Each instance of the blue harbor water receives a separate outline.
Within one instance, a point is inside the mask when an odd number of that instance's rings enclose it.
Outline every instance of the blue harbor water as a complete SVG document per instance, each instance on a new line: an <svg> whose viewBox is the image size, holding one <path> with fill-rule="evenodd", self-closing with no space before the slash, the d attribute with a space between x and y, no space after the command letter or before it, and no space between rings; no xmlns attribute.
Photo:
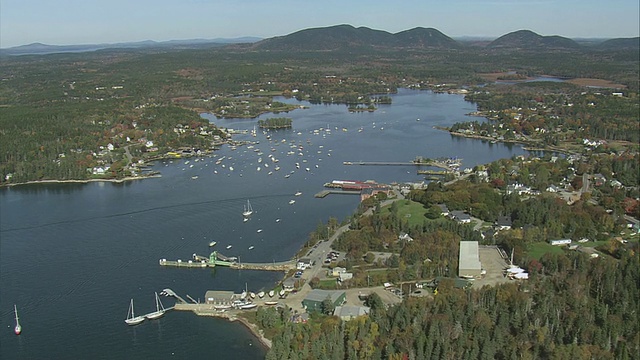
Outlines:
<svg viewBox="0 0 640 360"><path fill-rule="evenodd" d="M202 301L207 290L257 291L272 289L282 277L281 273L216 269L181 269L160 267L160 258L189 260L193 253L208 255L210 241L217 241L216 248L227 256L238 256L241 262L267 262L291 259L317 225L332 216L342 220L354 212L360 200L356 195L330 195L322 200L313 197L330 180L375 180L382 183L423 181L413 166L345 166L344 161L380 161L409 162L417 156L432 158L461 157L463 168L525 153L519 146L510 146L451 136L433 128L469 120L465 115L477 109L458 95L402 90L393 97L393 104L382 106L375 113L349 113L344 105L311 105L284 115L293 119L293 129L234 135L234 139L260 142L252 148L225 146L210 157L159 161L153 166L163 177L120 184L103 183L18 186L0 190L0 359L56 359L60 358L129 359L187 358L205 356L220 359L263 359L265 350L254 336L241 325L184 312L170 311L162 318L131 327L124 323L130 299L134 298L137 315L155 311L154 292L167 288ZM219 119L203 114L219 127L252 130L257 119ZM14 336L13 303L18 305L23 334ZM245 223L241 213L248 199L256 213ZM173 299L162 297L165 306L173 305Z"/></svg>

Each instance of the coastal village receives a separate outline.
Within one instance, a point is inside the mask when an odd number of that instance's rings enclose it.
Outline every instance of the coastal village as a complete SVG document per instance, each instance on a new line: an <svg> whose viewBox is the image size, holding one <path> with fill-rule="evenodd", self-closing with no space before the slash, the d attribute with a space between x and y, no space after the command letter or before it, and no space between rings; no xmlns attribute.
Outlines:
<svg viewBox="0 0 640 360"><path fill-rule="evenodd" d="M2 232L16 245L28 240L48 250L37 252L45 260L28 270L24 266L24 246L4 247L3 265L18 279L4 282L19 304L13 305L14 335L38 333L33 316L60 304L73 305L72 315L94 316L97 308L110 324L97 330L101 347L107 334L125 348L124 357L137 357L143 337L156 330L160 342L185 341L190 325L170 332L150 324L176 326L179 311L243 323L267 349L266 359L390 359L631 358L640 351L637 318L640 228L637 38L586 46L522 30L483 45L462 46L434 29L416 28L396 35L343 25L329 29L312 29L262 43L233 48L111 51L66 56L10 58L2 64L3 160L0 164L0 185L8 198ZM49 324L66 324L54 315L40 322L48 326L36 358L55 353L49 339L71 349ZM146 314L137 309L148 308L132 298L153 287L155 306ZM307 235L311 221L337 209L326 204L351 204L338 209L343 219L324 219ZM42 185L43 191L13 189L22 184L99 182L95 185ZM198 337L188 350L220 339ZM227 324L189 316L190 323ZM41 274L66 276L64 285ZM318 48L315 39L330 39L327 49ZM46 213L25 212L41 205L48 205ZM68 215L59 201L82 199L68 204ZM348 39L338 51L330 49L343 38ZM235 341L232 350L254 345ZM280 116L294 110L296 120ZM425 43L435 38L442 40L438 46ZM88 306L78 310L78 297ZM23 278L35 283L20 287ZM417 38L421 44L401 44ZM97 271L82 271L90 263ZM81 331L94 328L77 323Z"/></svg>
<svg viewBox="0 0 640 360"><path fill-rule="evenodd" d="M317 243L289 261L263 264L241 263L234 257L228 257L215 250L208 256L193 255L193 259L172 261L162 258L159 265L180 268L201 268L223 266L239 269L249 269L271 271L284 271L285 278L271 290L251 291L247 289L241 293L209 290L196 300L189 295L187 300L172 292L164 293L177 299L173 310L190 311L202 316L213 316L240 321L257 334L266 345L270 347L270 340L264 337L260 329L248 319L246 312L260 308L286 308L291 313L290 322L306 322L313 312L333 315L345 321L370 313L367 298L375 293L387 307L398 304L408 297L437 297L439 282L450 280L455 288L478 288L511 282L525 282L530 278L526 268L515 263L513 255L494 245L480 245L478 241L459 241L457 276L420 279L413 281L374 283L364 287L351 285L354 274L343 267L348 254L334 249L333 242L350 230L352 223L336 228L328 239ZM598 173L577 175L575 171L584 160L580 155L550 156L546 158L518 156L513 159L507 167L500 168L512 181L497 188L504 196L512 194L527 198L551 194L571 206L595 189L602 187L622 188L621 182ZM359 195L362 204L370 204L359 216L371 216L377 207L390 207L392 203L405 201L414 190L427 190L427 183L380 184L374 181L334 180L325 184L326 189L315 195L320 198L335 192L346 192ZM425 159L419 156L407 163L372 163L345 161L343 166L374 166L415 165L419 174L435 174L439 174L436 181L448 187L460 180L496 184L495 166L489 165L460 169L461 159ZM450 211L446 203L437 204L440 217L462 225L469 225L483 238L514 229L511 216L499 216L493 224L473 216L467 211ZM527 174L539 164L556 164L569 170L558 181L548 180L543 183L528 181L518 182L522 173ZM585 238L575 239L550 239L547 246L586 253L592 258L607 256L591 245L596 239ZM625 238L637 238L640 231L640 224L632 217L625 217L627 230ZM182 152L171 152L167 155L175 159L210 155L186 150ZM397 233L397 243L410 243L414 240L408 232ZM373 253L374 258L383 260L399 254L378 251ZM227 140L234 148L258 146L250 142L241 143ZM421 166L440 167L440 172L426 173ZM619 236L619 242L624 245L628 241ZM331 283L330 290L321 285ZM293 142L292 147L300 146Z"/></svg>

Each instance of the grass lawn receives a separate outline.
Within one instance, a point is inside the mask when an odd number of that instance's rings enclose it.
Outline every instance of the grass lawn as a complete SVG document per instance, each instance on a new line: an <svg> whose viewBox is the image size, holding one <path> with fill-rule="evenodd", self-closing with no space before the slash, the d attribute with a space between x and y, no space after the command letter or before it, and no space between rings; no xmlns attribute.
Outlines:
<svg viewBox="0 0 640 360"><path fill-rule="evenodd" d="M424 220L426 219L424 215L426 213L426 209L424 208L423 204L409 200L400 200L395 202L398 209L398 217L401 219L407 219L411 228L415 225L422 225ZM390 212L391 204L383 209L383 215L385 212Z"/></svg>
<svg viewBox="0 0 640 360"><path fill-rule="evenodd" d="M332 290L337 288L337 280L335 279L321 279L319 283L318 288L328 290Z"/></svg>
<svg viewBox="0 0 640 360"><path fill-rule="evenodd" d="M529 245L527 253L532 257L538 260L546 253L563 253L562 247L558 246L551 245L545 242L540 242Z"/></svg>

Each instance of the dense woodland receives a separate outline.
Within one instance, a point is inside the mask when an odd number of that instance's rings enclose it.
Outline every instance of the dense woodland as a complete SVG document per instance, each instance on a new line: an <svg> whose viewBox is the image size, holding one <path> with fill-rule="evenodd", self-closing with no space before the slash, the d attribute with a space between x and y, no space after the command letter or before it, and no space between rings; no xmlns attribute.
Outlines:
<svg viewBox="0 0 640 360"><path fill-rule="evenodd" d="M640 349L640 329L637 322L639 269L637 254L625 254L619 259L590 259L585 254L569 253L541 258L539 269L527 283L513 283L476 290L462 290L440 286L435 299L411 298L396 306L386 308L375 294L368 301L372 313L347 322L325 315L315 315L309 323L295 324L288 321L290 315L287 310L262 309L257 312L258 323L269 333L274 333L273 346L266 359L541 359L635 359Z"/></svg>
<svg viewBox="0 0 640 360"><path fill-rule="evenodd" d="M426 190L413 190L410 197L424 206L422 220L399 217L398 201L389 207L377 208L371 216L353 216L350 229L333 246L348 253L344 263L354 275L347 286L362 287L390 281L395 283L420 281L439 276L452 276L456 268L459 240L476 240L483 244L496 244L507 251L513 250L515 263L524 265L531 274L530 280L477 289L456 289L451 281L439 281L437 294L432 298L405 298L401 304L386 308L375 294L368 299L371 314L346 322L323 314L315 314L308 323L294 324L288 321L292 314L285 309L263 309L258 311L256 321L273 340L273 347L267 355L267 359L511 359L515 358L590 359L634 359L640 349L640 330L637 320L640 273L637 241L627 246L609 238L609 232L616 233L625 227L599 205L581 201L571 206L551 194L532 197L506 194L490 182L473 183L461 181L447 188L433 182ZM491 223L495 222L495 214L507 214L513 218L513 230L486 233L484 240L471 226L443 219L437 204L446 203L450 209L470 209L471 214ZM598 249L608 256L593 259L584 253L573 251L548 252L541 255L530 251L531 247L556 238L576 238L583 236L601 240ZM367 261L369 251L389 251L399 253L383 264ZM410 232L413 242L397 241L400 231ZM496 162L496 172L509 163ZM385 272L374 271L379 268L389 268ZM310 238L321 237L319 232Z"/></svg>

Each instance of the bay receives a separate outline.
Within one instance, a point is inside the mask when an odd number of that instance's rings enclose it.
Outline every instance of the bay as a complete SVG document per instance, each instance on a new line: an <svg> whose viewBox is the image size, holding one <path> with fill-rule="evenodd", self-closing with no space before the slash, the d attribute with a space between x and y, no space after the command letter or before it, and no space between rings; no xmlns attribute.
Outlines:
<svg viewBox="0 0 640 360"><path fill-rule="evenodd" d="M522 148L457 137L433 128L468 120L465 115L477 109L460 96L402 89L393 96L393 105L383 105L373 113L349 113L345 105L315 105L281 97L275 100L308 106L284 115L293 119L293 129L234 135L235 140L259 141L253 148L224 146L212 157L158 161L152 168L163 173L161 178L117 184L106 183L31 185L0 189L0 357L16 359L53 358L138 359L194 357L211 354L220 359L261 359L266 352L245 327L217 319L198 317L190 313L169 312L163 318L130 328L124 322L130 298L134 298L137 314L154 311L154 292L166 288L202 300L207 290L269 290L282 278L281 273L219 269L177 269L158 266L159 258L189 260L193 253L208 255L210 241L216 241L218 250L248 263L290 260L314 229L332 217L342 220L353 213L359 202L359 197L330 195L322 200L312 196L334 179L364 180L371 179L382 183L423 181L413 166L344 166L343 161L410 161L417 157L461 157L463 168L526 153ZM202 114L218 126L251 131L257 119L221 119ZM23 335L13 335L13 303L19 307ZM249 199L255 212L249 222L243 222L241 212ZM264 114L260 119L283 115ZM174 300L162 298L168 307Z"/></svg>

